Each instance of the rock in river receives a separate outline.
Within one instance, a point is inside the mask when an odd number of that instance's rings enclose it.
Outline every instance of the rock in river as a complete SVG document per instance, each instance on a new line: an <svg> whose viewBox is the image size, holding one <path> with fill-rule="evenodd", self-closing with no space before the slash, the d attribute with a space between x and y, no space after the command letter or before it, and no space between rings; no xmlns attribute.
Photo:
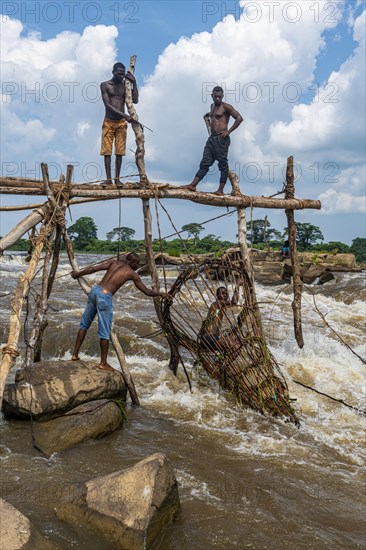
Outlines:
<svg viewBox="0 0 366 550"><path fill-rule="evenodd" d="M65 499L55 510L59 518L70 523L83 526L88 529L92 528L103 534L109 542L114 543L119 549L140 550L151 548L158 538L163 528L170 523L180 507L177 483L172 468L168 459L163 453L156 453L146 458L127 470L114 472L108 475L95 478L83 484L74 485L67 488Z"/></svg>
<svg viewBox="0 0 366 550"><path fill-rule="evenodd" d="M51 550L55 548L54 545L50 544L36 529L22 513L8 502L0 498L0 546L2 550Z"/></svg>
<svg viewBox="0 0 366 550"><path fill-rule="evenodd" d="M15 383L6 385L3 400L3 411L6 417L19 418L30 418L30 410L34 419L57 416L83 403L102 398L110 399L117 398L126 400L126 387L120 371L104 371L97 368L97 363L86 361L61 361L50 360L37 363L30 367L18 370L15 377Z"/></svg>
<svg viewBox="0 0 366 550"><path fill-rule="evenodd" d="M121 405L111 400L104 399L82 404L61 416L57 418L44 422L41 421L34 424L33 429L35 440L34 445L45 454L49 456L55 452L59 452L73 446L82 441L89 438L99 438L117 429L124 422L124 414L121 408Z"/></svg>

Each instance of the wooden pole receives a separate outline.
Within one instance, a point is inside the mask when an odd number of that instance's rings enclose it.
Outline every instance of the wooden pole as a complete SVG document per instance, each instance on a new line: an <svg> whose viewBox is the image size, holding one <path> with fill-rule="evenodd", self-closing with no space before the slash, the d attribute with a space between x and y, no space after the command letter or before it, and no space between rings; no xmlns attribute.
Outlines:
<svg viewBox="0 0 366 550"><path fill-rule="evenodd" d="M44 244L51 230L51 224L48 223L43 226L37 239L32 257L24 274L20 275L11 304L11 308L8 340L6 346L2 349L3 357L0 366L0 402L2 402L3 393L6 381L10 368L15 364L16 358L19 354L18 349L18 342L21 329L21 314L22 308L25 298L29 293L30 285L35 275L36 270Z"/></svg>
<svg viewBox="0 0 366 550"><path fill-rule="evenodd" d="M238 241L241 253L241 256L248 279L248 284L250 291L252 325L254 322L257 327L253 327L254 332L263 334L263 330L260 310L258 306L255 289L254 271L247 244L247 228L246 213L244 207L240 207L237 209L238 215ZM234 174L234 178L238 178L236 174Z"/></svg>
<svg viewBox="0 0 366 550"><path fill-rule="evenodd" d="M61 227L58 223L56 226L56 235L54 241L54 247L51 267L49 273L47 283L47 287L45 290L46 294L45 299L44 314L39 329L37 338L34 347L34 354L33 361L38 363L41 359L43 335L48 323L46 316L48 305L48 299L52 291L53 286L59 262L61 247ZM65 187L65 193L68 197L71 187L71 183L74 167L71 165L67 165L67 169ZM63 198L60 207L63 213L63 222L68 201Z"/></svg>
<svg viewBox="0 0 366 550"><path fill-rule="evenodd" d="M286 209L285 211L288 223L288 232L290 251L290 256L292 267L294 298L292 306L294 317L294 330L296 342L301 349L304 345L302 330L301 313L302 286L296 240L296 226L294 216L294 211L291 209ZM295 194L293 164L293 155L287 158L285 199L293 199Z"/></svg>
<svg viewBox="0 0 366 550"><path fill-rule="evenodd" d="M52 252L52 244L54 237L54 227L46 243L46 251L44 259L41 291L36 300L36 310L34 316L33 323L29 339L28 339L24 362L24 367L29 367L33 364L36 345L39 338L41 329L44 324L46 312L48 307L48 296L47 292L49 273L49 265Z"/></svg>
<svg viewBox="0 0 366 550"><path fill-rule="evenodd" d="M36 225L41 222L44 217L49 211L49 207L48 202L43 204L40 208L31 213L18 223L14 229L13 229L5 236L0 240L0 254L6 249L12 245L19 239L28 231Z"/></svg>
<svg viewBox="0 0 366 550"><path fill-rule="evenodd" d="M153 290L158 291L160 290L159 278L154 258L152 246L152 220L149 202L149 200L143 200L144 227L145 233L145 240L146 260L151 277ZM166 333L165 336L168 342L170 349L170 358L169 367L176 375L179 362L179 349L176 342L170 333ZM161 307L161 301L159 297L153 297L155 310L160 324L163 328L164 322Z"/></svg>
<svg viewBox="0 0 366 550"><path fill-rule="evenodd" d="M61 230L60 226L56 226L56 233L54 241L54 247L52 261L48 278L47 285L47 301L51 294L55 278L59 261L61 246ZM34 347L34 362L38 362L42 360L41 359L43 336L44 332L47 327L48 323L45 315L41 323L38 337Z"/></svg>
<svg viewBox="0 0 366 550"><path fill-rule="evenodd" d="M140 182L143 184L148 182L146 173L144 156L145 154L144 138L143 127L137 122L133 122L132 127L135 134L136 144L135 160L140 176ZM132 87L129 80L125 78L125 102L130 116L131 116L138 121L138 116L132 98ZM130 63L128 71L133 75L135 71L136 55L130 57Z"/></svg>

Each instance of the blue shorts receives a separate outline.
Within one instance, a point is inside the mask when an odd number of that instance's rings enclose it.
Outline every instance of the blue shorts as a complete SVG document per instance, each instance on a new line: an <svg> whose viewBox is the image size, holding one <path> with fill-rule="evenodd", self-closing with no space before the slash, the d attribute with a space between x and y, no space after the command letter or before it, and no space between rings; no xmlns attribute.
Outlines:
<svg viewBox="0 0 366 550"><path fill-rule="evenodd" d="M99 338L109 340L113 315L112 296L110 292L106 293L104 289L98 285L94 285L88 296L88 301L79 327L84 330L88 330L97 313L98 315L98 334Z"/></svg>

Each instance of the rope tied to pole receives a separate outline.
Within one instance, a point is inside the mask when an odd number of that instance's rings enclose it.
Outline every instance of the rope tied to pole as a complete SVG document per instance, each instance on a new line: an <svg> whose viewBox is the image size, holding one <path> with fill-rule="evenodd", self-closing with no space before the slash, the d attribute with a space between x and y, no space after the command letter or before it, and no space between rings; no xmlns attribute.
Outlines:
<svg viewBox="0 0 366 550"><path fill-rule="evenodd" d="M7 354L11 356L14 360L20 355L19 351L14 348L10 346L4 346L1 351L2 351L2 354L5 355Z"/></svg>

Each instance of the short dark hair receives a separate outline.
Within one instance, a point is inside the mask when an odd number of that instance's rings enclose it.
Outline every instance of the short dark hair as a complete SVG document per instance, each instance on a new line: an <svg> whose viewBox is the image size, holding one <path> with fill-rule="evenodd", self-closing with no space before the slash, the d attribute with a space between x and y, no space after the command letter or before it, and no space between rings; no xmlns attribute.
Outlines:
<svg viewBox="0 0 366 550"><path fill-rule="evenodd" d="M220 93L224 94L223 88L219 86L215 86L212 91L212 93L216 92L220 92Z"/></svg>
<svg viewBox="0 0 366 550"><path fill-rule="evenodd" d="M113 72L120 68L122 68L125 72L125 66L124 64L120 62L116 62L113 66Z"/></svg>
<svg viewBox="0 0 366 550"><path fill-rule="evenodd" d="M140 256L135 253L131 252L127 254L126 259L127 262L132 261L140 261Z"/></svg>

